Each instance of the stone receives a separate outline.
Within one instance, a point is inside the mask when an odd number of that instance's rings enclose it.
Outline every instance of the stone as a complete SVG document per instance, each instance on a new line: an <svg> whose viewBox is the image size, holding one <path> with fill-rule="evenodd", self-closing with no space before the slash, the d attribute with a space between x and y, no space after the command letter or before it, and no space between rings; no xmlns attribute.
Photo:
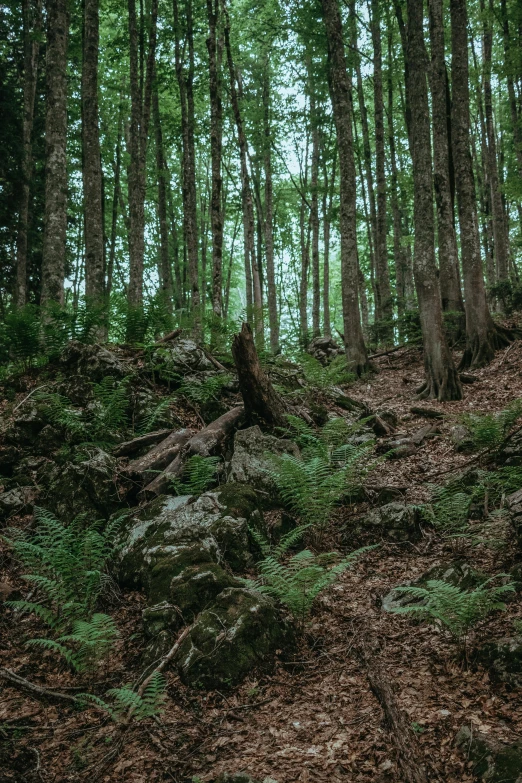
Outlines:
<svg viewBox="0 0 522 783"><path fill-rule="evenodd" d="M20 513L28 514L32 512L34 501L38 494L37 488L33 486L25 486L23 487L17 487L6 492L0 493L0 518L5 519Z"/></svg>
<svg viewBox="0 0 522 783"><path fill-rule="evenodd" d="M370 511L358 521L357 528L361 531L375 533L378 537L395 541L417 540L421 535L419 510L412 506L397 502L391 502Z"/></svg>
<svg viewBox="0 0 522 783"><path fill-rule="evenodd" d="M522 490L518 490L518 491L510 495L506 499L506 505L509 511L511 523L514 529L518 545L522 547Z"/></svg>
<svg viewBox="0 0 522 783"><path fill-rule="evenodd" d="M194 687L209 689L237 685L254 668L267 664L283 641L284 633L273 602L265 596L245 588L228 588L222 592L208 609L200 614L191 630L181 645L176 657L176 661L182 681Z"/></svg>
<svg viewBox="0 0 522 783"><path fill-rule="evenodd" d="M173 377L178 376L183 377L190 373L210 371L215 372L215 367L195 341L190 338L180 337L155 349L150 358L150 368L161 375Z"/></svg>
<svg viewBox="0 0 522 783"><path fill-rule="evenodd" d="M513 688L522 688L522 636L508 637L485 643L477 652L476 661L488 668L491 680L495 682L502 682Z"/></svg>
<svg viewBox="0 0 522 783"><path fill-rule="evenodd" d="M430 580L441 580L458 587L462 590L470 590L475 588L487 578L467 563L459 560L447 563L436 564L417 579L413 581L404 582L401 586L415 586L424 587ZM393 588L382 600L381 606L383 610L389 612L401 607L417 602L418 600Z"/></svg>
<svg viewBox="0 0 522 783"><path fill-rule="evenodd" d="M93 518L108 519L112 513L121 507L122 500L115 482L116 460L101 449L93 448L90 457L78 463L67 462L63 466L52 463L44 477L48 490L42 501L42 505L64 520L71 520L80 513L87 513Z"/></svg>
<svg viewBox="0 0 522 783"><path fill-rule="evenodd" d="M410 438L404 437L406 438L400 438L387 441L385 454L387 454L388 458L397 459L408 457L416 453L417 447L414 441Z"/></svg>
<svg viewBox="0 0 522 783"><path fill-rule="evenodd" d="M462 424L457 424L452 427L450 431L450 438L457 452L471 452L474 448L474 442L469 428Z"/></svg>
<svg viewBox="0 0 522 783"><path fill-rule="evenodd" d="M344 353L344 350L335 342L331 336L320 336L313 339L308 346L307 353L315 358L324 365L328 364L331 360Z"/></svg>
<svg viewBox="0 0 522 783"><path fill-rule="evenodd" d="M455 741L462 754L473 763L473 773L478 779L492 783L522 783L522 741L518 740L508 743L492 739L490 736L473 729L473 731L467 726L463 726L459 731Z"/></svg>
<svg viewBox="0 0 522 783"><path fill-rule="evenodd" d="M170 585L170 598L172 602L180 612L186 624L192 622L197 614L211 603L226 588L240 586L240 582L234 578L217 563L205 563L186 567L179 575L172 578Z"/></svg>
<svg viewBox="0 0 522 783"><path fill-rule="evenodd" d="M507 442L502 445L496 457L497 463L513 466L518 466L522 465L522 432L514 434Z"/></svg>
<svg viewBox="0 0 522 783"><path fill-rule="evenodd" d="M72 339L65 348L60 357L60 364L68 373L72 372L83 376L93 382L98 382L108 375L117 378L126 377L133 373L129 364L117 355L117 353L97 344L88 345Z"/></svg>
<svg viewBox="0 0 522 783"><path fill-rule="evenodd" d="M264 435L258 425L236 432L234 439L234 453L228 467L228 481L236 483L251 485L264 494L263 499L268 505L276 503L278 494L276 486L270 475L271 464L267 455L276 455L289 454L299 457L299 450L296 444L287 439L280 439L270 435Z"/></svg>

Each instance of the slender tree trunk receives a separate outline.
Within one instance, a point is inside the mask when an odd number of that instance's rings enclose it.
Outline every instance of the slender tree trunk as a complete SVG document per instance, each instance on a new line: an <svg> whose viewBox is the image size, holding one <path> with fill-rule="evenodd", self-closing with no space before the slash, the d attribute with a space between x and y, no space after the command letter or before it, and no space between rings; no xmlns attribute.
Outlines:
<svg viewBox="0 0 522 783"><path fill-rule="evenodd" d="M371 6L372 10L371 28L374 54L374 109L377 195L375 233L375 287L377 299L376 308L386 325L380 330L382 339L386 342L393 342L393 307L388 266L385 159L384 108L383 97L382 64L381 27L380 21L381 11L381 0L372 0Z"/></svg>
<svg viewBox="0 0 522 783"><path fill-rule="evenodd" d="M323 154L324 188L322 202L323 226L323 332L325 336L331 336L330 295L330 271L329 266L330 244L331 214L334 186L335 188L337 151L335 148L330 182L328 175L328 167L326 159L326 150L323 142Z"/></svg>
<svg viewBox="0 0 522 783"><path fill-rule="evenodd" d="M194 139L195 119L193 86L194 78L194 52L192 6L192 0L187 0L185 11L186 25L186 44L188 48L188 68L185 62L181 49L181 30L178 0L173 0L173 7L175 38L175 67L180 97L182 137L182 168L183 224L188 266L188 273L191 292L191 307L196 316L195 329L199 329L199 311L201 300L199 287L197 209L195 154L195 143Z"/></svg>
<svg viewBox="0 0 522 783"><path fill-rule="evenodd" d="M522 124L516 96L513 70L513 40L512 42L507 7L507 0L500 0L504 50L506 66L506 77L513 137L519 177L522 177Z"/></svg>
<svg viewBox="0 0 522 783"><path fill-rule="evenodd" d="M301 265L299 279L299 328L302 347L305 348L309 340L308 317L308 282L310 263L310 212L308 208L308 221L307 218L307 211L308 205L304 195L306 189L308 177L307 170L307 160L305 166L305 175L299 213L300 241L300 253ZM306 148L306 157L308 154L308 142Z"/></svg>
<svg viewBox="0 0 522 783"><path fill-rule="evenodd" d="M101 153L99 134L98 99L99 10L99 0L84 0L83 57L83 63L81 84L82 102L82 167L85 233L85 295L87 302L99 309L105 304L104 234L103 218ZM103 317L97 330L99 339L107 338L107 325Z"/></svg>
<svg viewBox="0 0 522 783"><path fill-rule="evenodd" d="M168 172L165 158L158 92L157 77L155 72L152 96L152 107L155 136L155 146L158 193L158 201L157 205L160 239L160 260L159 267L160 289L163 295L168 312L172 315L173 297L173 287L172 270L170 262L168 221L167 216L167 182Z"/></svg>
<svg viewBox="0 0 522 783"><path fill-rule="evenodd" d="M32 145L32 138L39 52L40 38L42 27L42 0L23 0L22 7L24 33L24 65L23 98L22 151L22 173L21 194L16 251L16 277L14 297L15 307L23 307L27 302L27 273L29 208L31 181L33 168Z"/></svg>
<svg viewBox="0 0 522 783"><path fill-rule="evenodd" d="M223 42L222 35L218 36L219 14L219 0L207 0L207 11L209 27L209 35L207 39L207 46L209 57L209 80L211 123L210 128L211 163L212 175L211 202L212 252L212 309L214 316L221 318L223 309L222 298L223 231L222 196L222 175L221 171L223 122L221 66L222 62Z"/></svg>
<svg viewBox="0 0 522 783"><path fill-rule="evenodd" d="M426 387L422 396L444 400L462 399L462 391L457 373L444 335L440 294L436 270L430 138L430 123L426 77L427 66L423 30L423 7L417 0L408 0L408 44L407 55L409 67L409 80L407 86L411 111L411 135L413 159L415 244L414 249L414 271L419 307L424 348L424 357L426 377Z"/></svg>
<svg viewBox="0 0 522 783"><path fill-rule="evenodd" d="M263 119L264 141L264 166L265 184L264 201L265 205L264 220L264 232L266 263L266 272L270 342L271 351L274 355L280 352L279 320L278 315L274 260L273 213L273 191L272 170L270 106L270 59L266 57L264 66L263 85Z"/></svg>
<svg viewBox="0 0 522 783"><path fill-rule="evenodd" d="M480 246L473 171L470 145L469 80L466 0L451 0L452 80L453 91L452 114L454 157L464 283L467 345L461 363L461 367L480 367L490 362L494 358L495 348L505 344L508 336L495 327L487 305L480 252Z"/></svg>
<svg viewBox="0 0 522 783"><path fill-rule="evenodd" d="M107 307L109 305L113 282L116 248L118 213L118 205L122 197L121 190L121 156L122 136L123 114L123 97L120 93L120 102L118 114L118 126L115 158L112 164L114 176L114 184L111 215L111 230L109 244L109 255L107 267L106 293Z"/></svg>
<svg viewBox="0 0 522 783"><path fill-rule="evenodd" d="M359 374L368 369L368 359L361 326L358 292L358 271L356 221L356 184L350 100L351 87L346 65L341 17L337 0L322 0L322 13L325 24L328 47L329 71L329 88L336 128L340 173L340 223L341 245L341 274L343 309L343 322L347 360L354 371Z"/></svg>
<svg viewBox="0 0 522 783"><path fill-rule="evenodd" d="M449 169L449 144L447 126L446 74L444 40L443 13L443 0L429 0L431 55L431 83L433 126L434 187L437 212L440 284L443 312L464 312L458 272L458 253L454 222L453 201L451 195Z"/></svg>
<svg viewBox="0 0 522 783"><path fill-rule="evenodd" d="M67 58L69 16L67 0L47 0L47 44L46 63L47 93L45 130L46 136L46 170L41 303L45 305L51 302L64 305L64 279L66 254L67 204Z"/></svg>
<svg viewBox="0 0 522 783"><path fill-rule="evenodd" d="M486 129L488 176L492 213L496 275L498 281L508 280L509 275L509 242L498 173L496 140L493 116L493 109L491 79L492 57L492 22L494 14L493 1L489 0L489 16L484 18L483 47L484 82L484 106ZM482 0L481 8L484 13L484 4Z"/></svg>
<svg viewBox="0 0 522 783"><path fill-rule="evenodd" d="M320 159L318 117L317 113L315 89L313 82L314 76L312 70L311 60L307 62L309 72L308 76L310 97L310 114L312 145L311 170L311 200L310 219L312 239L311 244L312 288L312 337L320 336L320 275L319 252L319 203L318 199L319 179L319 157Z"/></svg>
<svg viewBox="0 0 522 783"><path fill-rule="evenodd" d="M131 117L129 137L130 159L128 182L130 227L129 238L129 274L128 303L130 308L141 308L143 303L143 275L144 269L145 227L146 162L151 106L151 100L156 44L158 0L151 0L149 24L148 48L145 67L144 36L145 20L141 14L140 36L138 33L135 0L128 0L129 35L130 47L130 71ZM137 45L140 37L141 45Z"/></svg>

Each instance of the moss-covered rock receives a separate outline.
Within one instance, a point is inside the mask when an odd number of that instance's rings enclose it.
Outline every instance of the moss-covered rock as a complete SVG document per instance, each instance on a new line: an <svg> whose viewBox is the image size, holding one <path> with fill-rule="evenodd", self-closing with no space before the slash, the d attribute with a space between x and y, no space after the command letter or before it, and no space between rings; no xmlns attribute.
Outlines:
<svg viewBox="0 0 522 783"><path fill-rule="evenodd" d="M170 585L171 602L177 607L186 622L192 622L196 615L213 601L226 588L240 586L240 583L216 563L206 563L187 567L179 575L172 578Z"/></svg>
<svg viewBox="0 0 522 783"><path fill-rule="evenodd" d="M35 499L39 491L34 487L25 487L17 487L0 494L0 520L9 518L14 515L23 513L27 514L31 513Z"/></svg>
<svg viewBox="0 0 522 783"><path fill-rule="evenodd" d="M372 510L359 520L355 527L360 532L370 532L376 537L396 541L417 541L421 535L419 511L416 507L396 502L391 502ZM354 527L349 527L346 531L348 535Z"/></svg>
<svg viewBox="0 0 522 783"><path fill-rule="evenodd" d="M249 551L248 528L246 520L244 517L237 518L233 516L227 515L221 517L211 525L210 531L216 540L224 559L233 571L240 572L245 570L252 565L252 557Z"/></svg>
<svg viewBox="0 0 522 783"><path fill-rule="evenodd" d="M456 745L467 759L473 762L473 773L479 780L488 781L488 783L522 783L522 744L520 740L509 743L502 743L492 739L486 735L476 731L471 731L469 727L463 726L456 736Z"/></svg>
<svg viewBox="0 0 522 783"><path fill-rule="evenodd" d="M275 606L267 597L245 588L228 588L222 592L208 610L201 613L179 650L176 661L182 680L190 685L209 689L237 684L254 668L268 663L283 640L283 626L279 623Z"/></svg>
<svg viewBox="0 0 522 783"><path fill-rule="evenodd" d="M477 651L476 660L488 668L490 676L493 681L498 681L503 682L513 688L518 688L522 687L522 637L504 638L486 643Z"/></svg>

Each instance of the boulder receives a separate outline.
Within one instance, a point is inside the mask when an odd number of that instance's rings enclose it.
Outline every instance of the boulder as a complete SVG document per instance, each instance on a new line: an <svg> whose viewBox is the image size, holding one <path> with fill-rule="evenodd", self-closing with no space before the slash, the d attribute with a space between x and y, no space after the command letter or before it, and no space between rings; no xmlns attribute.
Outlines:
<svg viewBox="0 0 522 783"><path fill-rule="evenodd" d="M473 763L473 773L479 780L488 781L488 783L522 783L522 741L518 740L508 743L492 739L490 736L464 726L459 731L455 741L462 754Z"/></svg>
<svg viewBox="0 0 522 783"><path fill-rule="evenodd" d="M504 683L513 688L518 688L522 687L522 637L516 637L504 638L486 643L478 650L476 660L488 668L492 681L499 681Z"/></svg>
<svg viewBox="0 0 522 783"><path fill-rule="evenodd" d="M453 561L453 562L437 564L431 568L416 580L405 582L401 586L416 586L423 587L431 580L441 580L458 587L463 590L469 590L473 589L483 582L486 578L478 571L474 569L465 561ZM397 591L394 587L382 600L381 606L383 610L388 612L400 607L413 603L417 600L408 595Z"/></svg>
<svg viewBox="0 0 522 783"><path fill-rule="evenodd" d="M236 685L254 668L269 661L283 641L283 627L278 621L278 616L273 602L265 596L245 588L228 588L222 592L208 609L200 614L190 632L181 645L176 657L176 661L182 681L193 686L209 689Z"/></svg>
<svg viewBox="0 0 522 783"><path fill-rule="evenodd" d="M295 457L299 457L299 450L296 444L287 439L280 439L273 436L263 434L258 425L236 432L234 439L234 453L228 467L228 481L241 484L251 485L265 494L264 501L275 502L277 498L277 488L269 472L271 465L267 455L274 455L291 454Z"/></svg>
<svg viewBox="0 0 522 783"><path fill-rule="evenodd" d="M178 338L156 348L151 355L150 362L151 369L166 377L185 376L191 373L207 372L211 371L215 373L215 368L204 352L193 339L185 337Z"/></svg>
<svg viewBox="0 0 522 783"><path fill-rule="evenodd" d="M108 519L121 505L121 496L115 482L116 460L101 449L93 448L89 457L80 463L67 462L64 466L52 463L44 478L48 490L41 504L64 520L72 519L79 514L87 512L91 517Z"/></svg>
<svg viewBox="0 0 522 783"><path fill-rule="evenodd" d="M396 541L416 540L421 536L420 521L420 515L418 509L412 506L397 502L391 502L372 510L359 520L356 527L362 532L371 532L376 537Z"/></svg>
<svg viewBox="0 0 522 783"><path fill-rule="evenodd" d="M0 494L0 519L4 519L20 513L31 513L34 501L38 493L37 487L32 486L24 486L15 488Z"/></svg>
<svg viewBox="0 0 522 783"><path fill-rule="evenodd" d="M319 361L324 365L328 364L331 360L338 356L343 354L344 350L335 342L331 336L320 336L313 339L308 346L307 353L308 353Z"/></svg>
<svg viewBox="0 0 522 783"><path fill-rule="evenodd" d="M468 427L462 424L457 424L451 428L450 434L451 440L457 452L469 452L474 450L475 446L471 432Z"/></svg>
<svg viewBox="0 0 522 783"><path fill-rule="evenodd" d="M509 440L502 445L496 457L496 463L514 466L518 466L522 465L522 432L514 434Z"/></svg>
<svg viewBox="0 0 522 783"><path fill-rule="evenodd" d="M114 351L96 344L88 345L72 339L65 348L60 357L60 364L67 373L74 373L82 376L92 382L98 382L108 375L117 378L128 377L132 372L132 367Z"/></svg>
<svg viewBox="0 0 522 783"><path fill-rule="evenodd" d="M418 448L412 438L406 437L389 440L379 449L380 453L384 453L387 454L388 458L397 459L408 457L414 455Z"/></svg>
<svg viewBox="0 0 522 783"><path fill-rule="evenodd" d="M518 490L518 491L510 495L506 499L506 505L510 513L510 519L516 535L518 545L522 547L522 490Z"/></svg>

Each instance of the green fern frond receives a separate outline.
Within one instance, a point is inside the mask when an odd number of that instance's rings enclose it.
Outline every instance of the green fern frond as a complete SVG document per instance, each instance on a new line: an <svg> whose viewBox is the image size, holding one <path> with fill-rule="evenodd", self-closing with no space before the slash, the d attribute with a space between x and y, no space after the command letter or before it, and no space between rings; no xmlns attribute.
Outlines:
<svg viewBox="0 0 522 783"><path fill-rule="evenodd" d="M199 495L207 490L214 480L218 465L220 461L219 457L203 457L199 455L194 455L187 460L182 473L181 479L174 479L172 482L173 487L177 494L182 495Z"/></svg>
<svg viewBox="0 0 522 783"><path fill-rule="evenodd" d="M462 422L469 429L474 444L477 449L498 449L519 418L522 416L522 398L514 400L506 409L494 414L465 414L462 418Z"/></svg>

